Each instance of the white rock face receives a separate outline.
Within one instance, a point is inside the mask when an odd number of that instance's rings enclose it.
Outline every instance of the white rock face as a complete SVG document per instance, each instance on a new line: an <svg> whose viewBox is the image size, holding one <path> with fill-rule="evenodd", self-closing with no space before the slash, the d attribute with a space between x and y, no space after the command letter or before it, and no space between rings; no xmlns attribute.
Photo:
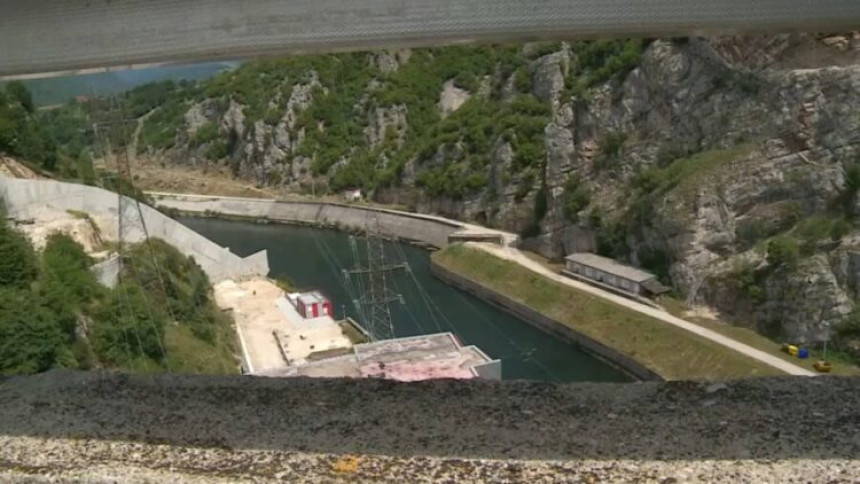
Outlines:
<svg viewBox="0 0 860 484"><path fill-rule="evenodd" d="M385 139L386 135L390 128L394 130L396 146L401 146L407 126L407 107L401 104L389 107L377 107L368 114L368 125L365 127L364 132L369 145L374 148L379 146Z"/></svg>
<svg viewBox="0 0 860 484"><path fill-rule="evenodd" d="M453 80L449 80L444 83L437 106L440 111L443 115L447 115L455 111L461 107L463 103L467 101L472 96L469 92L463 89L456 87Z"/></svg>

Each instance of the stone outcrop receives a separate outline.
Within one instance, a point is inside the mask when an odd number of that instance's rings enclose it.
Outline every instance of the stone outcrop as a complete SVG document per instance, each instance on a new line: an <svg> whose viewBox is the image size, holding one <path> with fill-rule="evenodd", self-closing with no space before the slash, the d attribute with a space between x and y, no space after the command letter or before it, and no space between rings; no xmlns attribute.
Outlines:
<svg viewBox="0 0 860 484"><path fill-rule="evenodd" d="M804 262L796 274L778 274L766 262L767 238L791 232L803 219L834 216L845 189L844 169L860 155L860 34L797 35L656 40L646 46L634 68L583 89L571 89L581 63L576 50L564 42L553 52L529 60L527 72L496 74L465 80L475 92L464 91L452 78L441 82L428 103L444 116L454 116L466 100L512 102L526 83L531 94L551 109L543 131L543 158L524 168L516 162L516 140L496 138L483 153L473 153L462 139L439 146L422 147L420 160L413 154L401 164L394 181L374 193L378 201L391 202L517 232L530 231L524 245L556 260L573 251L602 251L655 270L682 295L721 310L727 317L760 329L776 326L780 336L797 341L821 341L851 310L858 295L853 252L860 245L850 229L831 244L819 243L805 249ZM237 174L261 184L296 188L308 182L316 155L301 148L307 135L327 132L325 122L299 127L297 118L315 102L315 93L327 90L314 70L291 86L286 101L275 95L269 109L284 109L278 121L247 120L243 106L232 98L219 115L208 102L194 104L185 115L185 136L189 138L206 122L216 122L229 144L228 162ZM352 107L357 132L367 146L354 147L331 162L327 177L335 177L360 156L373 155L376 169L385 169L406 145L414 113L402 101L380 102L376 94L388 88L391 77L409 63L409 51L371 53L365 62L378 71ZM487 186L455 198L426 193L420 177L428 171L454 165L463 167L478 155ZM739 294L722 281L738 263L757 260L762 302L732 304ZM579 180L588 202L573 215L566 210L568 181L573 175ZM659 171L651 187L643 188L643 173ZM685 168L666 168L680 158Z"/></svg>

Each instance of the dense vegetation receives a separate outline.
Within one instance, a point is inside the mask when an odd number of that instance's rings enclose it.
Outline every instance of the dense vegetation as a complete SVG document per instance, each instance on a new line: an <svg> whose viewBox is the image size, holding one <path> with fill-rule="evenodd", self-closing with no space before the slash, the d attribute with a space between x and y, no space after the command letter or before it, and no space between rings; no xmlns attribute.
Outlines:
<svg viewBox="0 0 860 484"><path fill-rule="evenodd" d="M113 290L100 286L90 268L93 261L73 239L61 234L51 235L43 251L37 254L23 235L8 225L4 217L0 222L0 305L0 374L34 373L54 368L113 368L140 371L181 371L211 373L231 373L236 371L230 322L212 302L207 277L196 264L162 241L156 240L133 247L126 257L120 284Z"/></svg>
<svg viewBox="0 0 860 484"><path fill-rule="evenodd" d="M47 169L53 169L57 161L57 152L53 137L49 131L37 120L32 99L25 86L20 82L8 82L0 92L0 151L20 156Z"/></svg>
<svg viewBox="0 0 860 484"><path fill-rule="evenodd" d="M488 166L495 149L503 142L511 143L515 158L505 177L518 180L524 197L533 187L544 162L544 129L550 117L549 106L532 95L534 61L563 47L558 42L521 46L452 47L414 50L408 60L395 71L382 71L367 53L296 57L252 63L205 81L165 81L137 87L120 96L121 109L131 117L147 116L140 133L138 150L199 149L199 153L214 162L226 161L238 172L240 143L235 134L225 133L218 122L207 123L189 140L184 133L184 115L193 104L205 101L211 122L218 120L234 105L241 107L246 130L259 121L271 126L281 123L295 85L312 86L312 103L298 112L292 132L304 130L305 138L294 155L312 158L311 171L334 190L357 185L369 190L399 185L407 162L416 162L417 185L430 195L458 198L482 192L488 185ZM611 79L621 78L637 64L643 48L642 40L577 42L569 46L576 59L566 76L567 89L585 99L588 88ZM64 176L85 180L91 178L90 157L83 148L93 145L88 112L103 112L107 107L97 99L84 105L73 103L40 116L58 147ZM389 127L379 143L369 144L365 131L378 109L403 109L407 123L400 128ZM447 80L473 97L447 118L436 107L443 85ZM264 183L281 183L281 177L273 170Z"/></svg>

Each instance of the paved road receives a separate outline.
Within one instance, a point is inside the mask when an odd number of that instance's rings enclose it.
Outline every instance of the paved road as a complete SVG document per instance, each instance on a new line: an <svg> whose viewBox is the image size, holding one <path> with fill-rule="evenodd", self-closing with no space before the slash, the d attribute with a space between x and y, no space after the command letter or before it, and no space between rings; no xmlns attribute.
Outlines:
<svg viewBox="0 0 860 484"><path fill-rule="evenodd" d="M455 43L637 36L650 37L752 32L852 30L860 23L860 2L853 0L491 0L110 0L0 0L0 76L112 67L165 62L185 62L253 57L266 55L450 44Z"/></svg>
<svg viewBox="0 0 860 484"><path fill-rule="evenodd" d="M662 310L654 308L627 298L622 297L551 271L539 263L527 257L520 251L513 247L500 247L489 244L469 242L469 245L479 248L498 256L515 262L529 269L555 281L589 293L641 313L655 318L683 329L744 354L754 359L792 375L805 376L815 376L815 373L745 344L703 327L676 317Z"/></svg>

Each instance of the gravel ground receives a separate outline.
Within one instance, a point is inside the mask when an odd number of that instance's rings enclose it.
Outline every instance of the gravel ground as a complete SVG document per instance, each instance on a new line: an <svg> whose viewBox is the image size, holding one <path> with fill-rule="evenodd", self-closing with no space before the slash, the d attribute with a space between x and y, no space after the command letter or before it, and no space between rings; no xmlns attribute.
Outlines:
<svg viewBox="0 0 860 484"><path fill-rule="evenodd" d="M0 379L0 480L160 481L199 482L283 479L292 482L335 482L345 480L408 482L589 482L612 481L673 482L729 481L736 482L858 482L860 474L860 379L830 377L761 379L721 383L554 384L527 382L440 381L411 384L370 380L272 379L248 377L148 376L53 371L45 375Z"/></svg>

